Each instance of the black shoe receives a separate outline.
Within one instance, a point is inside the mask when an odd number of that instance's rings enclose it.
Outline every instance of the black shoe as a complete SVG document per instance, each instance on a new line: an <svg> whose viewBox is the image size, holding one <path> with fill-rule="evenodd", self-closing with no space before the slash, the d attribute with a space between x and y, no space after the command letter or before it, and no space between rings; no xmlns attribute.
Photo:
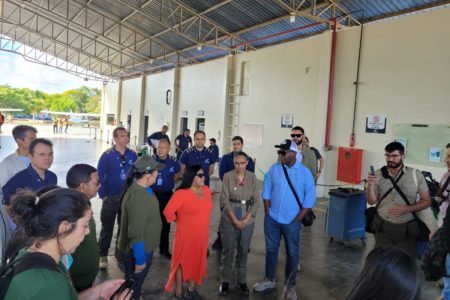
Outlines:
<svg viewBox="0 0 450 300"><path fill-rule="evenodd" d="M250 291L249 290L246 284L244 283L242 284L238 284L238 285L241 295L245 296L249 296Z"/></svg>
<svg viewBox="0 0 450 300"><path fill-rule="evenodd" d="M228 283L224 282L223 282L220 284L219 291L220 296L226 296L228 295L229 285Z"/></svg>
<svg viewBox="0 0 450 300"><path fill-rule="evenodd" d="M160 255L165 257L170 260L172 258L172 254L168 251L160 251Z"/></svg>
<svg viewBox="0 0 450 300"><path fill-rule="evenodd" d="M212 245L212 247L214 250L218 250L222 249L222 245L221 241L220 236L219 236Z"/></svg>
<svg viewBox="0 0 450 300"><path fill-rule="evenodd" d="M201 296L195 289L191 291L187 288L185 293L184 295L184 299L193 300L203 300L203 298Z"/></svg>

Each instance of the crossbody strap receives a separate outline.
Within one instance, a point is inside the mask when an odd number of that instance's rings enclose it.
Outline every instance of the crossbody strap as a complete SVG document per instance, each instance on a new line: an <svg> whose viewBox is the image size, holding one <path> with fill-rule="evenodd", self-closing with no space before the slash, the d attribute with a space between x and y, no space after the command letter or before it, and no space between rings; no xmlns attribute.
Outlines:
<svg viewBox="0 0 450 300"><path fill-rule="evenodd" d="M291 190L295 197L297 203L301 211L303 208L300 201L298 196L294 188L287 172L287 169L285 165L283 163L282 165L283 171L289 186Z"/></svg>
<svg viewBox="0 0 450 300"><path fill-rule="evenodd" d="M448 187L450 182L450 175L449 175L443 185L440 189L441 194L442 193L447 190ZM448 199L450 195L450 191L446 191L448 192L446 197L445 197L444 201Z"/></svg>
<svg viewBox="0 0 450 300"><path fill-rule="evenodd" d="M405 194L404 193L397 184L398 180L396 181L395 182L391 176L389 176L389 178L392 184L393 184L393 188L398 192L404 202L409 206L413 205L408 201L408 200ZM414 211L410 213L412 213L415 219L419 219L415 212ZM414 172L415 172L414 168L413 171ZM402 173L403 175L403 172Z"/></svg>
<svg viewBox="0 0 450 300"><path fill-rule="evenodd" d="M392 187L386 192L385 193L378 202L376 206L377 210L378 208L381 203L389 194L394 188L394 186ZM395 181L395 183L398 183L401 178L402 177L404 173L402 172L399 176ZM388 177L392 179L390 176Z"/></svg>

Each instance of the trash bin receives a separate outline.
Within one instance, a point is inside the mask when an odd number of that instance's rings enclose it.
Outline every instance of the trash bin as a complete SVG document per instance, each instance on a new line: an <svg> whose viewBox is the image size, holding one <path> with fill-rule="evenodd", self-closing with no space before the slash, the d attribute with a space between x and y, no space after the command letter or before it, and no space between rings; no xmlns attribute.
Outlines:
<svg viewBox="0 0 450 300"><path fill-rule="evenodd" d="M336 238L343 240L347 242L354 239L361 239L363 245L366 246L365 227L365 213L366 205L365 192L361 190L348 188L341 188L337 189L333 189L329 191L329 201L327 217L326 230L331 242Z"/></svg>

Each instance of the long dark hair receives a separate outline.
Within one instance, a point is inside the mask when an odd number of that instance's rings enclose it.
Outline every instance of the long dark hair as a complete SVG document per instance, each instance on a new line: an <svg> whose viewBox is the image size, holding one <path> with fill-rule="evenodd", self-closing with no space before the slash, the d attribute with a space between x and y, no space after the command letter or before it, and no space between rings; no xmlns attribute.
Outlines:
<svg viewBox="0 0 450 300"><path fill-rule="evenodd" d="M198 165L193 165L187 168L186 172L184 173L182 181L180 185L177 189L177 190L182 189L188 189L191 187L195 177L198 171L202 169L201 165L196 164Z"/></svg>
<svg viewBox="0 0 450 300"><path fill-rule="evenodd" d="M421 292L421 281L416 268L415 262L407 253L400 249L392 246L387 246L374 249L369 254L366 259L365 264L353 287L344 300L358 300L362 299L369 300L387 299L392 300L419 300Z"/></svg>
<svg viewBox="0 0 450 300"><path fill-rule="evenodd" d="M58 236L58 229L61 222L66 221L70 223L74 223L85 215L87 209L91 208L91 204L85 195L77 191L64 188L56 188L44 193L40 196L36 196L33 192L26 190L19 191L12 199L12 210L16 221L28 238L32 239L36 241L43 240L48 240ZM76 229L73 225L72 230Z"/></svg>

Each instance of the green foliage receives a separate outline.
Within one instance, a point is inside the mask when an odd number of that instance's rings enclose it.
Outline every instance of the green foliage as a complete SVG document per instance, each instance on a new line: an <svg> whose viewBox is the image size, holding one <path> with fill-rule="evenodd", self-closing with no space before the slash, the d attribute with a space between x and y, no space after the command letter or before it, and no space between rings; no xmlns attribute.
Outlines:
<svg viewBox="0 0 450 300"><path fill-rule="evenodd" d="M24 113L29 114L43 110L66 112L75 112L96 113L100 113L101 92L99 89L83 86L77 89L68 90L60 94L48 94L38 90L31 90L27 88L13 88L7 85L0 85L0 108L12 108L23 109Z"/></svg>

